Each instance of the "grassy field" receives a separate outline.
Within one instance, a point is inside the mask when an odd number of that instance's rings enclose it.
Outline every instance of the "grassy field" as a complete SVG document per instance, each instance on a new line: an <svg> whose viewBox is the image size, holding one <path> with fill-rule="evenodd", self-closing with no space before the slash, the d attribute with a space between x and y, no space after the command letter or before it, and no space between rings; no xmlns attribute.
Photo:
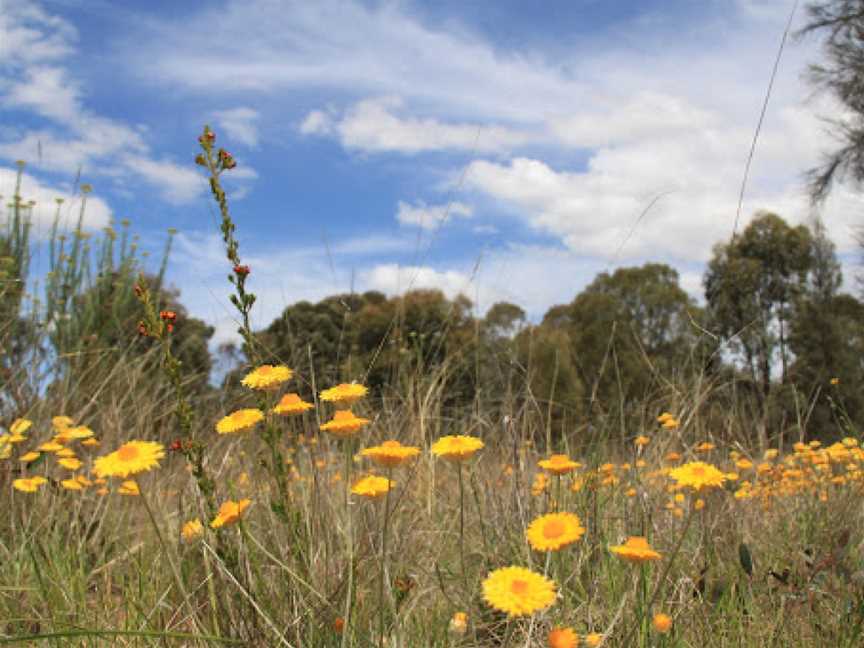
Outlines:
<svg viewBox="0 0 864 648"><path fill-rule="evenodd" d="M447 407L447 366L410 376L397 389L364 395L359 374L334 391L301 366L264 365L248 320L253 303L220 175L234 165L203 132L199 162L208 175L220 213L237 319L249 356L239 389L199 391L171 343L177 314L161 307L152 283L142 280L128 291L140 310L139 340L129 343L120 360L73 364L47 389L35 373L51 358L16 367L4 388L38 386L0 438L0 644L63 646L200 646L211 645L319 647L620 646L858 646L864 643L864 572L861 557L864 454L854 429L820 444L782 430L758 430L747 405L727 399L728 385L704 376L682 383L663 376L652 398L629 410L628 426L598 418L553 434L549 403L503 394L495 411Z"/></svg>

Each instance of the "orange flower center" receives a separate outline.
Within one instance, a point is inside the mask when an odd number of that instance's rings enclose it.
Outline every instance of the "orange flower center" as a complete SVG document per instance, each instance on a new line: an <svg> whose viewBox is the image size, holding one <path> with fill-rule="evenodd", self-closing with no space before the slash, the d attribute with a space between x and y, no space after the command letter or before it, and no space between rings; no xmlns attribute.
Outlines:
<svg viewBox="0 0 864 648"><path fill-rule="evenodd" d="M387 448L397 448L401 447L401 446L400 442L393 440L389 440L382 443L380 447Z"/></svg>
<svg viewBox="0 0 864 648"><path fill-rule="evenodd" d="M268 375L273 369L274 368L268 365L264 365L260 367L259 366L258 372L259 374L264 375Z"/></svg>
<svg viewBox="0 0 864 648"><path fill-rule="evenodd" d="M510 588L512 593L518 596L522 596L528 591L529 585L527 581L520 579L514 579L511 584Z"/></svg>
<svg viewBox="0 0 864 648"><path fill-rule="evenodd" d="M702 466L696 466L691 469L693 470L692 471L693 475L697 477L701 477L705 475L705 470Z"/></svg>
<svg viewBox="0 0 864 648"><path fill-rule="evenodd" d="M547 522L543 527L543 536L548 539L553 539L562 536L566 530L566 525L562 520L554 519Z"/></svg>
<svg viewBox="0 0 864 648"><path fill-rule="evenodd" d="M139 450L137 447L129 445L125 445L120 447L117 451L117 455L120 460L125 462L135 460L139 455Z"/></svg>

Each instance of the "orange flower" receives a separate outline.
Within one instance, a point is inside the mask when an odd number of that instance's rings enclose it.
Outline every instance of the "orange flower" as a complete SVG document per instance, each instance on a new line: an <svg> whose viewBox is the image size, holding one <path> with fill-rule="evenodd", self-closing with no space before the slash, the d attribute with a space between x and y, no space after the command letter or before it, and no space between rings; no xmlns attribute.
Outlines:
<svg viewBox="0 0 864 648"><path fill-rule="evenodd" d="M304 401L295 393L289 393L282 396L278 404L274 407L272 411L277 414L286 415L300 414L314 407L312 404Z"/></svg>
<svg viewBox="0 0 864 648"><path fill-rule="evenodd" d="M561 475L569 473L582 466L581 464L572 460L566 454L553 454L547 459L538 461L538 465L543 469L555 475Z"/></svg>
<svg viewBox="0 0 864 648"><path fill-rule="evenodd" d="M370 423L369 419L357 417L349 410L339 410L335 412L332 420L319 426L321 430L327 431L341 438L348 438L353 436L361 430L361 428Z"/></svg>
<svg viewBox="0 0 864 648"><path fill-rule="evenodd" d="M248 499L244 499L236 502L228 500L221 505L216 518L209 523L212 528L219 528L236 523L241 517L243 513L252 501Z"/></svg>
<svg viewBox="0 0 864 648"><path fill-rule="evenodd" d="M644 536L630 536L623 545L611 546L609 548L611 552L630 562L637 563L658 560L662 558L661 554L652 549Z"/></svg>
<svg viewBox="0 0 864 648"><path fill-rule="evenodd" d="M578 636L571 627L567 627L563 628L556 628L551 631L548 636L548 644L549 648L575 648L578 644Z"/></svg>
<svg viewBox="0 0 864 648"><path fill-rule="evenodd" d="M379 446L367 448L361 451L361 455L369 458L377 464L386 467L391 468L399 466L420 454L420 448L408 446L403 446L399 441L391 440L384 442Z"/></svg>
<svg viewBox="0 0 864 648"><path fill-rule="evenodd" d="M661 612L654 615L652 622L653 627L658 633L663 634L668 633L672 626L672 618L666 614Z"/></svg>

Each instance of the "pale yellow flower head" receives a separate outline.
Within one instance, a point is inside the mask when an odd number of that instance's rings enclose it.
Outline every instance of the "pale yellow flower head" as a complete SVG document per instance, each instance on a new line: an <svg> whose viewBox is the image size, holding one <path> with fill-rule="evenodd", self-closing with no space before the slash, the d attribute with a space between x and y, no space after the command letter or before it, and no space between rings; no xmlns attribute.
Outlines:
<svg viewBox="0 0 864 648"><path fill-rule="evenodd" d="M21 435L25 433L32 425L32 421L23 418L19 418L14 421L9 427L9 431L11 435Z"/></svg>
<svg viewBox="0 0 864 648"><path fill-rule="evenodd" d="M396 483L381 476L370 475L361 479L351 487L351 492L356 495L369 499L376 499L386 494Z"/></svg>
<svg viewBox="0 0 864 648"><path fill-rule="evenodd" d="M343 383L328 389L321 392L320 399L325 402L331 402L339 406L348 407L367 394L368 390L364 385L353 383Z"/></svg>
<svg viewBox="0 0 864 648"><path fill-rule="evenodd" d="M275 366L266 364L257 368L245 376L240 383L253 389L267 390L276 388L283 383L291 379L293 375L293 371L287 367L279 365Z"/></svg>
<svg viewBox="0 0 864 648"><path fill-rule="evenodd" d="M445 436L438 439L431 447L431 452L437 456L453 462L460 462L471 458L476 452L484 447L483 441L476 437L463 435L458 435L454 436Z"/></svg>
<svg viewBox="0 0 864 648"><path fill-rule="evenodd" d="M248 408L236 411L222 418L216 425L216 431L220 434L234 433L249 430L264 419L264 415L261 410L254 408Z"/></svg>
<svg viewBox="0 0 864 648"><path fill-rule="evenodd" d="M361 456L367 457L380 466L391 468L399 466L408 461L416 457L421 453L419 447L403 446L399 441L393 440L383 441L381 445L368 448L361 451Z"/></svg>
<svg viewBox="0 0 864 648"><path fill-rule="evenodd" d="M30 493L35 492L48 481L45 477L38 476L27 478L21 478L13 480L13 488L19 491Z"/></svg>

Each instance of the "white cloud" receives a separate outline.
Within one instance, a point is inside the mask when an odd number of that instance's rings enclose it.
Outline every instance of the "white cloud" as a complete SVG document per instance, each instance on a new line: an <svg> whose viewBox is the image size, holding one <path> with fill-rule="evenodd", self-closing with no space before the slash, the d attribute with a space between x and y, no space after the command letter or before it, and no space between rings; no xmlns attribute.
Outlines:
<svg viewBox="0 0 864 648"><path fill-rule="evenodd" d="M333 117L324 111L318 110L314 110L309 112L300 125L298 130L305 135L331 135L334 131L334 122Z"/></svg>
<svg viewBox="0 0 864 648"><path fill-rule="evenodd" d="M150 184L158 187L165 200L177 204L187 203L192 201L202 194L206 186L206 182L200 174L191 166L179 165L168 160L157 160L143 156L135 156L129 155L121 158L125 166Z"/></svg>
<svg viewBox="0 0 864 648"><path fill-rule="evenodd" d="M588 87L578 82L560 66L544 63L539 57L523 52L502 53L460 29L435 29L424 26L394 2L371 7L359 2L335 1L275 3L268 0L232 0L204 10L194 20L208 27L204 32L190 32L185 25L164 21L127 51L139 68L160 83L177 84L212 95L248 96L251 91L262 97L296 92L298 88L330 89L359 96L392 94L447 114L471 118L496 114L500 120L540 124L545 114L569 108L577 96L587 96Z"/></svg>
<svg viewBox="0 0 864 648"><path fill-rule="evenodd" d="M473 209L468 205L455 201L448 204L438 205L427 205L421 201L415 206L399 200L397 207L397 219L401 224L416 226L428 230L436 230L449 220L457 217L470 218L473 214Z"/></svg>
<svg viewBox="0 0 864 648"><path fill-rule="evenodd" d="M64 70L55 66L34 65L26 69L21 80L11 86L1 105L13 108L28 108L47 118L63 123L74 122L79 113L79 92L76 84L68 78Z"/></svg>
<svg viewBox="0 0 864 648"><path fill-rule="evenodd" d="M77 225L82 203L82 196L67 189L42 183L27 172L22 177L20 196L25 203L32 201L36 203L30 213L32 220L32 235L38 239L46 238L58 213L57 199L63 200L59 210L61 228L73 229ZM105 200L91 193L87 198L84 214L83 228L91 230L108 226L112 213ZM5 205L11 202L14 195L18 173L16 169L0 167L0 194L3 204L0 213L8 213Z"/></svg>
<svg viewBox="0 0 864 648"><path fill-rule="evenodd" d="M359 278L362 285L374 290L378 290L390 295L400 294L410 290L423 289L441 289L449 298L470 291L472 284L472 277L465 273L453 270L439 271L427 266L404 266L394 263L377 265L360 273Z"/></svg>
<svg viewBox="0 0 864 648"><path fill-rule="evenodd" d="M49 14L35 3L24 0L4 2L0 15L0 110L27 110L45 119L50 124L37 128L7 130L0 140L0 159L28 161L30 169L66 173L97 181L100 176L114 180L120 187L143 180L170 202L187 202L197 197L205 187L192 169L159 158L142 135L142 127L99 115L85 105L81 84L67 66L76 51L77 31L65 21Z"/></svg>
<svg viewBox="0 0 864 648"><path fill-rule="evenodd" d="M431 151L502 152L542 139L542 134L493 125L443 122L433 118L420 118L401 116L395 113L405 104L400 98L392 96L360 101L349 109L340 119L319 110L310 112L299 127L303 134L335 135L345 148L379 153L390 152L412 154Z"/></svg>
<svg viewBox="0 0 864 648"><path fill-rule="evenodd" d="M258 124L260 117L258 111L248 107L239 107L232 109L214 112L213 118L220 129L224 130L229 140L234 140L250 148L257 148L259 143L259 135Z"/></svg>
<svg viewBox="0 0 864 648"><path fill-rule="evenodd" d="M3 4L0 14L0 63L8 65L56 60L69 55L74 51L73 44L77 37L77 32L71 24L59 17L50 15L33 3L17 0L6 0Z"/></svg>

